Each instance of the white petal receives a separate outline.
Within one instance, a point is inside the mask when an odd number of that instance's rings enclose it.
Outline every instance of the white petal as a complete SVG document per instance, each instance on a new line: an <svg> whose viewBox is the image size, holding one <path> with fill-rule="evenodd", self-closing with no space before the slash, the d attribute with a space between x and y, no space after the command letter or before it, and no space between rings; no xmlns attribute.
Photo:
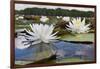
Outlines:
<svg viewBox="0 0 100 69"><path fill-rule="evenodd" d="M85 18L84 18L81 23L84 27L85 24Z"/></svg>
<svg viewBox="0 0 100 69"><path fill-rule="evenodd" d="M42 42L40 41L42 40L36 40L38 41L35 41L31 44L34 45Z"/></svg>

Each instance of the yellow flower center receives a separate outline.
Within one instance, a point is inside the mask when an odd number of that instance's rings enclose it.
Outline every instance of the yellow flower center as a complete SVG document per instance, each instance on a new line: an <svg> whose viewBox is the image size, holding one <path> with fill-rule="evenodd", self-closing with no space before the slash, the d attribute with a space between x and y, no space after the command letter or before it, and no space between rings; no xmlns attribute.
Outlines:
<svg viewBox="0 0 100 69"><path fill-rule="evenodd" d="M81 24L78 20L76 23L76 27L80 27L80 23Z"/></svg>

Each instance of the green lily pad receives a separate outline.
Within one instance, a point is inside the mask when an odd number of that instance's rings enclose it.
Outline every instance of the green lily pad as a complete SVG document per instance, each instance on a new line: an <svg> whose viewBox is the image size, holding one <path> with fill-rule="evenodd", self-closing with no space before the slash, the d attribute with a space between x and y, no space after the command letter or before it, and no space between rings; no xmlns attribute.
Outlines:
<svg viewBox="0 0 100 69"><path fill-rule="evenodd" d="M83 34L78 34L74 35L68 34L61 36L60 40L61 38L61 40L72 41L89 41L94 42L94 33L87 33Z"/></svg>
<svg viewBox="0 0 100 69"><path fill-rule="evenodd" d="M91 60L83 60L79 58L66 58L59 61L56 61L56 63L65 63L78 62L87 62Z"/></svg>

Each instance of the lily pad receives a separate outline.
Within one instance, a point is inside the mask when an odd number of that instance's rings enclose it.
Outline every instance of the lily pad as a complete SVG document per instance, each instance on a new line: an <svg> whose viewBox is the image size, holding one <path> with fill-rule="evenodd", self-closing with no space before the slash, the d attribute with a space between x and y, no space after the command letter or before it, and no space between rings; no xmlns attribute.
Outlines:
<svg viewBox="0 0 100 69"><path fill-rule="evenodd" d="M61 36L60 40L61 38L61 40L72 41L89 41L94 42L94 33L87 33L83 34L78 34L74 35L68 34Z"/></svg>

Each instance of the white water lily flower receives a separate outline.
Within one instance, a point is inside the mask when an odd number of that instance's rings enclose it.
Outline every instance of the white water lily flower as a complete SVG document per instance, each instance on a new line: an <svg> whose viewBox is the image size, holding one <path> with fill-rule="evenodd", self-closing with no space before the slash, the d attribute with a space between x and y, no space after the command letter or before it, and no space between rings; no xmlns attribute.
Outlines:
<svg viewBox="0 0 100 69"><path fill-rule="evenodd" d="M57 16L57 20L58 19L62 18L62 16Z"/></svg>
<svg viewBox="0 0 100 69"><path fill-rule="evenodd" d="M23 20L24 19L24 15L16 17L16 20Z"/></svg>
<svg viewBox="0 0 100 69"><path fill-rule="evenodd" d="M42 42L45 43L49 43L54 41L59 38L56 37L58 36L54 36L58 33L57 32L53 33L54 27L53 25L48 25L44 24L46 25L40 24L32 24L34 25L30 25L30 26L32 30L33 31L27 31L26 29L27 33L29 33L31 36L23 34L25 36L21 36L21 34L17 39L16 37L15 42L16 48L23 49L30 47L29 46L37 44ZM24 43L23 44L23 42L24 42ZM25 46L24 47L24 45L25 45Z"/></svg>
<svg viewBox="0 0 100 69"><path fill-rule="evenodd" d="M72 22L69 22L69 25L67 25L68 28L67 29L71 31L73 33L84 33L88 32L90 28L89 29L90 24L87 24L86 26L85 21L85 17L81 22L81 18L75 18L77 19L73 18Z"/></svg>
<svg viewBox="0 0 100 69"><path fill-rule="evenodd" d="M48 16L42 16L40 19L41 22L45 22L49 20L50 19L46 17Z"/></svg>
<svg viewBox="0 0 100 69"><path fill-rule="evenodd" d="M70 20L70 17L64 17L61 19L67 22L71 21Z"/></svg>
<svg viewBox="0 0 100 69"><path fill-rule="evenodd" d="M33 37L35 37L35 41L36 43L40 43L40 42L49 43L50 41L57 39L57 36L55 36L57 34L57 32L53 33L54 27L53 25L46 25L47 24L43 25L43 24L33 24L33 25L30 25L31 28L33 32L31 32L30 31L28 33L30 33ZM52 34L53 33L53 34Z"/></svg>

